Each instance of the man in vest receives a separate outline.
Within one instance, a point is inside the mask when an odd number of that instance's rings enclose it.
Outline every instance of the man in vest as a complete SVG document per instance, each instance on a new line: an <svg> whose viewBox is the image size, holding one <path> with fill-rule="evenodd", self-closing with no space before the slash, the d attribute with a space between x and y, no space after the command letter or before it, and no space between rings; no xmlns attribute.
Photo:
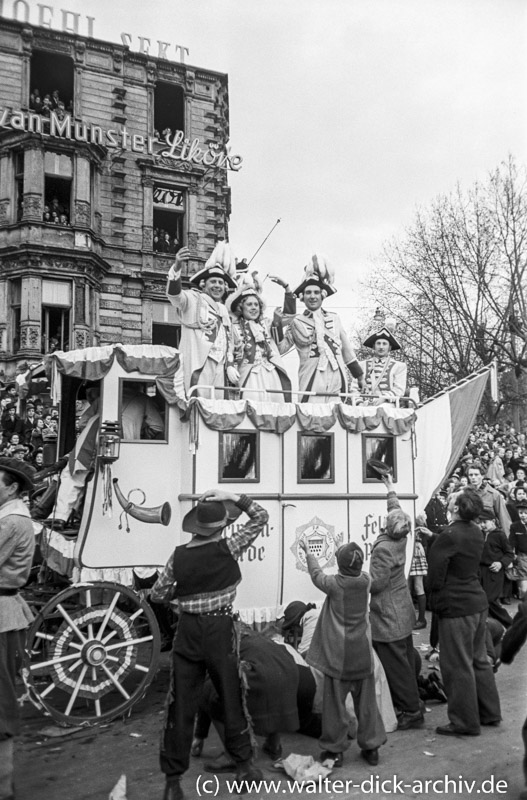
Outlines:
<svg viewBox="0 0 527 800"><path fill-rule="evenodd" d="M191 258L190 250L185 247L178 251L175 262L169 270L166 293L170 302L176 309L181 325L181 336L180 347L183 363L185 393L188 397L191 387L198 385L217 386L224 386L226 382L225 374L228 354L231 350L231 327L229 315L224 305L224 300L228 291L236 288L236 284L229 274L219 264L201 269L190 278L191 290L182 290L181 274L183 263Z"/></svg>
<svg viewBox="0 0 527 800"><path fill-rule="evenodd" d="M236 766L240 794L248 791L251 781L261 779L263 774L252 765L253 754L248 723L243 710L236 641L239 632L233 618L232 606L241 577L238 559L260 533L268 520L268 513L251 498L211 489L201 497L197 504L183 519L182 528L193 535L191 541L176 548L152 589L151 599L155 602L169 602L176 597L179 608L179 620L172 650L172 667L159 765L167 778L163 800L183 800L184 796L180 781L189 764L195 718L205 678L208 673L221 700L225 726L225 745ZM251 518L228 537L223 537L224 531L243 511Z"/></svg>
<svg viewBox="0 0 527 800"><path fill-rule="evenodd" d="M365 391L377 398L374 404L390 401L397 397L403 396L406 390L407 372L406 364L391 357L391 352L400 349L400 345L390 329L385 324L381 329L373 333L363 342L363 346L372 348L375 353L372 357L361 363L365 377Z"/></svg>

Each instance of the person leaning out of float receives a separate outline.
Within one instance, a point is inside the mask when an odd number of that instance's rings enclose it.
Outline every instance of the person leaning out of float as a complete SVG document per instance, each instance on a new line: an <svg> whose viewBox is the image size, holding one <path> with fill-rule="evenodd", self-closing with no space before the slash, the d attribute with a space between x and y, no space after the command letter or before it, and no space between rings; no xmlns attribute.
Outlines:
<svg viewBox="0 0 527 800"><path fill-rule="evenodd" d="M241 388L259 390L258 393L247 393L247 399L268 400L277 402L290 400L291 382L281 360L280 349L272 336L271 321L263 315L265 307L261 294L261 287L253 273L253 285L243 282L239 287L228 299L226 305L233 319L232 330L232 364L226 368L230 383ZM269 390L273 391L266 395Z"/></svg>

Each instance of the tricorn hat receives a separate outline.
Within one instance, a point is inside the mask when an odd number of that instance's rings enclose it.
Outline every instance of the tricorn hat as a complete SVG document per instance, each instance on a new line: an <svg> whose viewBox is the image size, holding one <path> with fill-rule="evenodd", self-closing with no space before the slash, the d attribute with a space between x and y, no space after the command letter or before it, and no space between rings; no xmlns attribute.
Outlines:
<svg viewBox="0 0 527 800"><path fill-rule="evenodd" d="M32 491L34 487L33 483L34 469L28 464L23 461L9 457L0 457L0 471L4 471L14 476L16 480L20 485L22 491Z"/></svg>
<svg viewBox="0 0 527 800"><path fill-rule="evenodd" d="M388 341L391 347L391 350L397 350L401 349L401 345L395 337L393 333L387 325L384 325L383 327L369 335L363 342L363 346L373 348L377 340L384 339Z"/></svg>
<svg viewBox="0 0 527 800"><path fill-rule="evenodd" d="M236 289L236 284L233 278L225 271L221 265L217 264L212 266L206 267L200 270L190 277L189 281L191 285L199 290L201 281L205 281L213 277L217 277L224 280L230 290Z"/></svg>
<svg viewBox="0 0 527 800"><path fill-rule="evenodd" d="M294 290L293 294L298 297L301 298L305 290L308 286L316 286L326 293L326 296L330 296L336 293L334 285L334 272L325 256L319 253L316 253L311 256L310 260L304 269L304 279L300 285Z"/></svg>
<svg viewBox="0 0 527 800"><path fill-rule="evenodd" d="M241 509L233 503L229 501L224 502L203 500L198 502L184 517L182 523L182 530L204 537L210 536L222 529L238 518L241 513Z"/></svg>
<svg viewBox="0 0 527 800"><path fill-rule="evenodd" d="M239 289L230 295L226 302L227 309L231 314L236 315L240 305L247 297L254 296L263 304L263 301L259 292L257 289L246 285L246 286L237 288Z"/></svg>

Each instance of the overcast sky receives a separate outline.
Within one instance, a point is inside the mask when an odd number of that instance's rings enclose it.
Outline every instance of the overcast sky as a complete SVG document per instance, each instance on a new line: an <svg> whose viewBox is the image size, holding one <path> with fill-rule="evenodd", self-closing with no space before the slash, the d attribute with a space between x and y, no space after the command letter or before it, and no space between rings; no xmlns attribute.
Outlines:
<svg viewBox="0 0 527 800"><path fill-rule="evenodd" d="M236 255L251 257L278 217L282 220L253 264L263 275L278 271L295 284L312 251L325 253L335 266L338 292L330 305L354 307L362 305L355 287L386 239L402 233L419 206L427 206L438 194L450 191L458 181L467 188L512 154L520 163L525 162L527 146L526 104L527 2L523 0L147 0L49 0L59 28L61 7L95 17L94 36L119 42L123 31L132 35L131 49L139 50L139 36L171 43L169 58L176 60L175 43L190 50L189 64L229 73L231 136L232 151L244 157L241 172L230 175L233 207L229 236ZM37 23L37 3L31 2L32 22ZM9 16L14 2L4 0L4 13ZM271 303L280 296L271 289Z"/></svg>

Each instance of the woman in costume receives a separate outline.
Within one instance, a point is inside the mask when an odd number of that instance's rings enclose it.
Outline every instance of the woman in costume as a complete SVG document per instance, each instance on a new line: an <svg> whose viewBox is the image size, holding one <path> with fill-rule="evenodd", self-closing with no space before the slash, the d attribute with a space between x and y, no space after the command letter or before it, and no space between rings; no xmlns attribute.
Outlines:
<svg viewBox="0 0 527 800"><path fill-rule="evenodd" d="M272 335L272 328L270 320L264 316L265 305L261 297L260 286L256 285L251 286L244 282L240 286L227 301L227 307L233 319L232 331L233 335L232 351L227 372L230 382L241 388L259 390L259 394L248 392L245 396L249 399L281 402L290 400L291 382L282 362L279 349Z"/></svg>

